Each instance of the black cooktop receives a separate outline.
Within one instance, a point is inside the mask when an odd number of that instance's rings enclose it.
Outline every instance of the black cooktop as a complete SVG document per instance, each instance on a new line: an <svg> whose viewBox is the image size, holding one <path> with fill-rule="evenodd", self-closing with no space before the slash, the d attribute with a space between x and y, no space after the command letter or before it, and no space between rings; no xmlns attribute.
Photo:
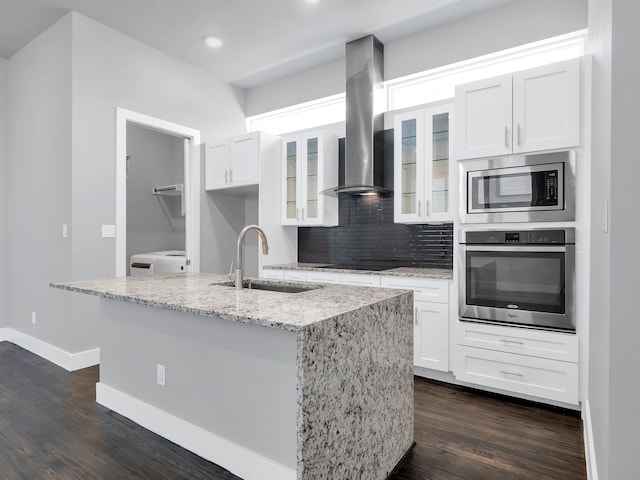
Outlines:
<svg viewBox="0 0 640 480"><path fill-rule="evenodd" d="M393 265L365 264L361 263L353 264L346 263L348 264L337 264L325 265L319 268L343 269L354 270L382 271L394 268L398 268L398 266Z"/></svg>

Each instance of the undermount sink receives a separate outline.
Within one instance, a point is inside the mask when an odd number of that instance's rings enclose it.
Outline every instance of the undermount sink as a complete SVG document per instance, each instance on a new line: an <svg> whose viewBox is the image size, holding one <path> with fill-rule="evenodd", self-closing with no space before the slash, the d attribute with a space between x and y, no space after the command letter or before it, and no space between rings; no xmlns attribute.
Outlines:
<svg viewBox="0 0 640 480"><path fill-rule="evenodd" d="M288 283L270 282L251 280L243 280L243 288L249 290L261 290L278 292L283 293L299 293L322 288L321 286L304 286ZM213 284L214 285L236 288L234 282L223 282L225 283Z"/></svg>

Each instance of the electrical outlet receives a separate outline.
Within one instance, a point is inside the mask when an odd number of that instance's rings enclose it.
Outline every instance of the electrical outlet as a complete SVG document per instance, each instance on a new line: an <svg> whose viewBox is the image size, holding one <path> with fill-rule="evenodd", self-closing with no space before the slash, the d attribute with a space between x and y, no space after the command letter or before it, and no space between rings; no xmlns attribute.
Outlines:
<svg viewBox="0 0 640 480"><path fill-rule="evenodd" d="M32 312L32 314L31 318L32 324L36 324L36 312Z"/></svg>
<svg viewBox="0 0 640 480"><path fill-rule="evenodd" d="M157 367L157 384L163 386L165 386L165 366L158 364Z"/></svg>

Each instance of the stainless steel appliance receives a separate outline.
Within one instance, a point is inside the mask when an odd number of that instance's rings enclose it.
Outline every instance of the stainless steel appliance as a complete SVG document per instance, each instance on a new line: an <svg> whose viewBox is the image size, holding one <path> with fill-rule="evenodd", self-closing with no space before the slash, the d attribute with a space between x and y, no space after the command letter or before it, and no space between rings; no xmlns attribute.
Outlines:
<svg viewBox="0 0 640 480"><path fill-rule="evenodd" d="M461 321L475 321L506 324L564 331L575 331L575 228L556 228L550 229L461 231L459 250L460 259L459 314Z"/></svg>
<svg viewBox="0 0 640 480"><path fill-rule="evenodd" d="M464 198L460 205L460 214L462 223L473 223L571 221L575 220L575 151L563 151L533 155L517 155L460 162L460 191L465 193Z"/></svg>

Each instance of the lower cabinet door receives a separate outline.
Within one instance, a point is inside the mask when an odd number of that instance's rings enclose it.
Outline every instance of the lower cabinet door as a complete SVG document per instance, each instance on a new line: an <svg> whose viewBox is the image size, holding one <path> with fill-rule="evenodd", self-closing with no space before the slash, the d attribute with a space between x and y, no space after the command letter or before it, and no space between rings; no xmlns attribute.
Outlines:
<svg viewBox="0 0 640 480"><path fill-rule="evenodd" d="M579 404L579 392L578 388L579 376L577 363L566 362L463 346L457 346L453 356L453 373L457 379L466 382L557 401L575 405Z"/></svg>
<svg viewBox="0 0 640 480"><path fill-rule="evenodd" d="M447 372L448 370L449 337L448 322L448 303L433 303L416 301L414 304L414 365L417 366Z"/></svg>

